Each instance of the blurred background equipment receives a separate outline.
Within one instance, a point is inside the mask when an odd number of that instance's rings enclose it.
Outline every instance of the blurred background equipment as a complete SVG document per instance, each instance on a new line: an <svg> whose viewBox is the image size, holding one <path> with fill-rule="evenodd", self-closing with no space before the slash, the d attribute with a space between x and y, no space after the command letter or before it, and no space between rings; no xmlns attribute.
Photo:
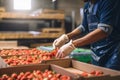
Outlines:
<svg viewBox="0 0 120 80"><path fill-rule="evenodd" d="M55 39L61 35L61 34L71 32L78 24L79 23L80 25L80 21L79 8L82 7L83 3L83 2L78 0L78 1L69 0L63 1L65 0L24 0L0 0L0 40L11 41L11 40L15 40L17 41L19 46L21 46L36 47L44 44L47 45L51 45L54 40ZM29 33L32 31L33 32L38 32L41 34L33 34ZM76 6L72 5L75 4L76 4ZM50 34L51 34L51 36L47 35ZM82 5L79 5L80 4Z"/></svg>

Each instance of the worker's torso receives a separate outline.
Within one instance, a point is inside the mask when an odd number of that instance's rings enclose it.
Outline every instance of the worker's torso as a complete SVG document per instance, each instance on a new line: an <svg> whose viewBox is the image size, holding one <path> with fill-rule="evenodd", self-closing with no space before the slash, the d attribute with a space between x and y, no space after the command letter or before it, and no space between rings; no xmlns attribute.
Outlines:
<svg viewBox="0 0 120 80"><path fill-rule="evenodd" d="M97 64L103 66L104 64L108 64L105 62L109 60L108 59L110 60L110 58L114 61L114 58L120 58L120 14L116 14L110 13L112 14L110 15L115 17L112 17L113 23L110 24L112 24L111 26L113 27L113 31L111 33L108 37L96 42L92 44L91 43L91 48L94 53L93 54L93 58L101 64ZM98 0L94 5L89 3L87 4L86 11L87 16L88 28L88 32L90 32L96 29L97 29L100 19L102 13L100 9L101 5L103 0ZM120 10L113 9L115 10L113 12L115 13L117 11L120 13ZM119 0L115 0L119 2L120 2ZM115 57L113 58L112 57L113 55ZM119 16L116 17L116 15L117 15ZM120 62L119 63L120 65Z"/></svg>

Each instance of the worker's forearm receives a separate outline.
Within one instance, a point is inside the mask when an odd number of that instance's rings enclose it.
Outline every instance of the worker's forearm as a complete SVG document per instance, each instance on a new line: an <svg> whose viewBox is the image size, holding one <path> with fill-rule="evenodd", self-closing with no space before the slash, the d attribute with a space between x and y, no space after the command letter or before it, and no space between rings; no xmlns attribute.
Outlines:
<svg viewBox="0 0 120 80"><path fill-rule="evenodd" d="M77 27L76 29L75 29L71 32L66 35L70 38L68 39L71 39L75 37L75 36L80 35L81 32L80 31Z"/></svg>
<svg viewBox="0 0 120 80"><path fill-rule="evenodd" d="M83 37L73 41L73 44L76 46L74 47L78 47L90 44L95 42L106 37L107 35L105 32L100 29L96 29L96 30L90 33Z"/></svg>

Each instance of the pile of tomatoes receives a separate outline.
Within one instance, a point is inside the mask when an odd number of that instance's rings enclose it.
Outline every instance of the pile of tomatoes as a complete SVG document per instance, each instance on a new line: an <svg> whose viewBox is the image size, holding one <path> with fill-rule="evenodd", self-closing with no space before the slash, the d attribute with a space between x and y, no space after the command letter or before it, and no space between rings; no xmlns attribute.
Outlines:
<svg viewBox="0 0 120 80"><path fill-rule="evenodd" d="M28 64L41 63L41 61L45 60L49 60L54 59L57 52L57 49L50 52L41 50L33 49L18 50L13 50L15 49L11 50L5 50L7 51L4 50L0 52L4 54L5 53L10 55L11 53L11 56L3 57L4 61L9 65L12 66L21 65Z"/></svg>
<svg viewBox="0 0 120 80"><path fill-rule="evenodd" d="M55 55L55 54L57 50L57 49L52 50L54 51L48 52L43 50L39 50L35 48L31 48L33 49L6 49L0 50L0 56L5 56L18 55L25 55L38 54L36 55L41 54L47 53Z"/></svg>
<svg viewBox="0 0 120 80"><path fill-rule="evenodd" d="M32 72L28 72L30 71L23 73L25 72L18 73L20 74L12 73L9 77L7 74L3 74L0 79L1 80L71 80L69 76L58 74L60 73L55 73L55 72L50 70L46 70L43 72L39 70L35 70Z"/></svg>

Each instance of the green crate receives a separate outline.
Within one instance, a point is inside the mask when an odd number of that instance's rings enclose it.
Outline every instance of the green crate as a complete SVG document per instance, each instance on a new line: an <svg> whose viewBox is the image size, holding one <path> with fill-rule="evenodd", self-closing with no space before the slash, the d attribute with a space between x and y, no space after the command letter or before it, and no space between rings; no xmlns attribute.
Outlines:
<svg viewBox="0 0 120 80"><path fill-rule="evenodd" d="M76 48L73 52L79 52L77 53L82 52L91 52L91 50L89 49L80 48Z"/></svg>
<svg viewBox="0 0 120 80"><path fill-rule="evenodd" d="M74 59L82 62L89 63L91 62L91 50L89 49L80 48L76 48L69 56Z"/></svg>

